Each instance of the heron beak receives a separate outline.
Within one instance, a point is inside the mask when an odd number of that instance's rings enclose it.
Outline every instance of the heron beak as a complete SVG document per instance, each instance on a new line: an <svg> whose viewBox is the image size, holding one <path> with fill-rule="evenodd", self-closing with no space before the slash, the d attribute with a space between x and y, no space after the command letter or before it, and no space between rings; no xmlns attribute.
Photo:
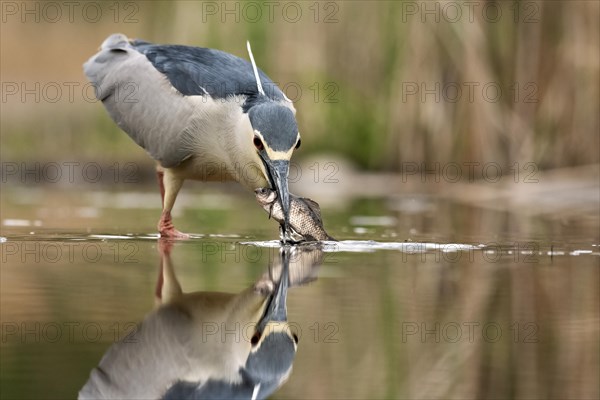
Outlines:
<svg viewBox="0 0 600 400"><path fill-rule="evenodd" d="M270 160L266 162L272 187L276 190L282 209L284 216L284 222L283 231L285 240L287 231L289 233L289 219L290 201L288 185L289 164L289 160Z"/></svg>
<svg viewBox="0 0 600 400"><path fill-rule="evenodd" d="M269 303L263 316L259 323L259 329L262 333L268 322L274 321L275 322L283 322L287 321L287 309L286 302L289 283L289 260L290 256L288 247L281 250L282 264L282 268L280 278L276 285L270 298Z"/></svg>

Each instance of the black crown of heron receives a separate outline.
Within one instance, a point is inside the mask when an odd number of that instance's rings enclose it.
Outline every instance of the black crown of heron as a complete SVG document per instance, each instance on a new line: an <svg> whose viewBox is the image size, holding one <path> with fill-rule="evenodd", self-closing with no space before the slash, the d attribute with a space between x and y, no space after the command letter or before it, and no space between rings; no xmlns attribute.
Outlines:
<svg viewBox="0 0 600 400"><path fill-rule="evenodd" d="M85 74L97 89L97 95L114 121L156 161L163 208L158 228L162 237L188 237L174 228L171 213L178 193L186 179L199 180L235 180L250 190L268 186L275 189L284 212L283 237L285 241L289 218L290 200L288 185L289 164L293 153L300 145L300 138L293 104L267 75L256 66L249 43L247 47L251 62L220 50L178 45L159 45L139 40L132 40L121 34L112 34L102 44L100 50L84 64ZM126 101L118 96L119 91L135 86L134 100ZM206 170L215 165L223 165L223 171L213 175L206 175ZM253 168L258 174L243 173L242 168Z"/></svg>

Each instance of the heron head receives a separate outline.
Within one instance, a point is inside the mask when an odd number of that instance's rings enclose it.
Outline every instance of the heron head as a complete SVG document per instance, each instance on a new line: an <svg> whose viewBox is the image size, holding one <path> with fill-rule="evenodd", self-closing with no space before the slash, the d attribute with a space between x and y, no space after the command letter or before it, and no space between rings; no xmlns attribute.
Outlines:
<svg viewBox="0 0 600 400"><path fill-rule="evenodd" d="M276 191L280 200L284 216L284 234L288 231L290 202L289 198L288 179L290 160L294 150L298 148L301 142L297 124L294 114L291 109L281 104L269 101L253 106L248 112L249 119L253 130L252 144L255 148L264 165L270 184Z"/></svg>

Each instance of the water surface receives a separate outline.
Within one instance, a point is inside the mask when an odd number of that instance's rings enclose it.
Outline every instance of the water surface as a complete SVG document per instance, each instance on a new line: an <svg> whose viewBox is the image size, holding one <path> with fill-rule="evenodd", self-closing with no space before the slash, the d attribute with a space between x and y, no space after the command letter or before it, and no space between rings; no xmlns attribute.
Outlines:
<svg viewBox="0 0 600 400"><path fill-rule="evenodd" d="M326 229L341 242L324 243L322 264L315 269L312 282L289 290L288 318L299 330L300 341L291 377L272 397L277 398L599 398L599 277L600 258L598 217L582 215L565 221L551 216L524 216L517 212L495 211L429 198L410 197L354 200L347 207L323 209ZM155 224L160 214L156 192L107 191L88 193L20 189L3 194L1 244L1 307L2 327L0 387L2 398L74 398L111 344L123 337L154 308L159 261ZM174 222L181 230L193 233L192 240L175 242L172 252L173 265L184 292L203 291L239 292L253 284L278 256L277 228L247 195L186 192Z"/></svg>

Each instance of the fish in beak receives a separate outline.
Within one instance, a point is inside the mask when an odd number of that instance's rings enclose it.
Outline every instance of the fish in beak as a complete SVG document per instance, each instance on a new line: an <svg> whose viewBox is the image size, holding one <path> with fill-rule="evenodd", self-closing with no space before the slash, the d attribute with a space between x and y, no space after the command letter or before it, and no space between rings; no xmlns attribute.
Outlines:
<svg viewBox="0 0 600 400"><path fill-rule="evenodd" d="M282 241L287 243L290 229L289 228L290 196L288 186L289 162L288 160L269 160L265 162L269 176L270 183L272 187L276 191L280 202L284 217L283 228L283 234Z"/></svg>
<svg viewBox="0 0 600 400"><path fill-rule="evenodd" d="M336 241L324 229L319 204L308 198L302 198L290 193L290 202L289 221L288 240L290 239L297 243L305 241L323 241L323 240ZM259 188L254 191L258 203L269 215L269 217L274 219L282 225L284 222L284 215L276 191L270 188Z"/></svg>

